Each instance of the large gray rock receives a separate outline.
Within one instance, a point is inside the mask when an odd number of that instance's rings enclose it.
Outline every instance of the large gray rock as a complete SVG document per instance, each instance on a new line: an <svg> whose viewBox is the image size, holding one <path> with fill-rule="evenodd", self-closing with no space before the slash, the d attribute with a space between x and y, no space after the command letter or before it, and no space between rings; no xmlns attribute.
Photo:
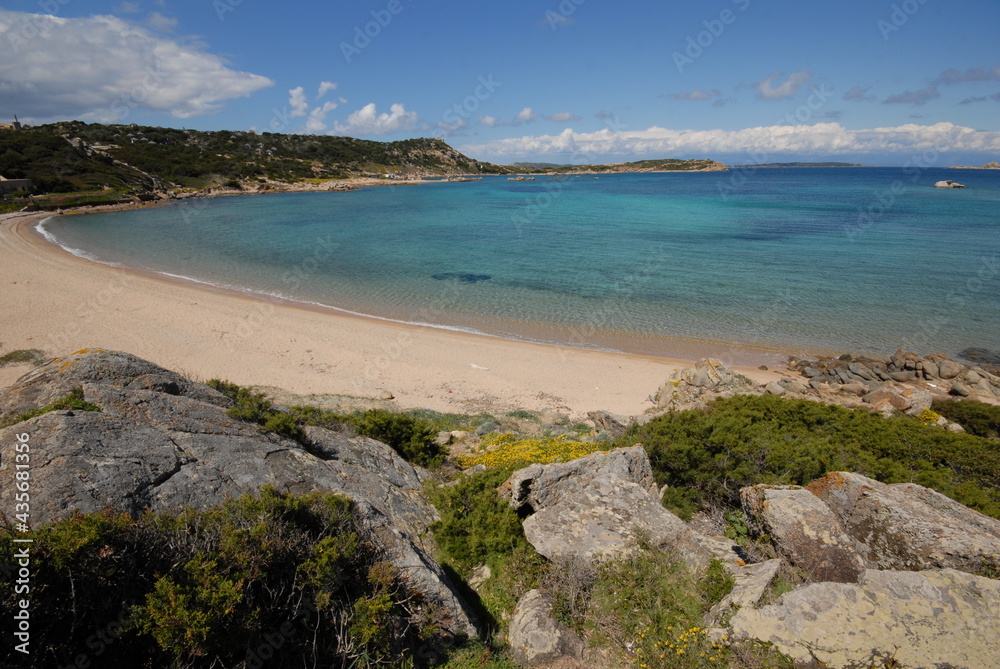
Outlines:
<svg viewBox="0 0 1000 669"><path fill-rule="evenodd" d="M553 601L538 590L530 590L521 597L512 616L509 626L508 638L514 660L523 666L532 667L550 667L564 658L580 658L584 649L584 644L578 635L555 619L553 613Z"/></svg>
<svg viewBox="0 0 1000 669"><path fill-rule="evenodd" d="M822 501L806 489L796 486L780 486L759 485L741 489L740 494L744 510L758 530L769 535L777 551L793 565L806 571L811 581L855 582L865 568L865 564L859 556L837 517Z"/></svg>
<svg viewBox="0 0 1000 669"><path fill-rule="evenodd" d="M65 395L74 387L82 387L85 401L98 405L103 411L54 411L0 430L3 462L13 461L14 434L28 433L32 450L32 522L37 526L79 511L85 513L109 508L137 515L145 510L174 511L187 507L204 508L269 485L292 494L323 491L344 493L354 501L360 524L410 586L447 611L451 630L476 635L475 621L438 564L432 560L428 527L438 516L421 492L421 475L384 443L319 428L307 428L305 444L262 432L257 426L227 417L225 408L231 403L225 396L126 353L82 352L35 369L0 397L0 405L13 414ZM13 486L0 490L0 505L13 509Z"/></svg>
<svg viewBox="0 0 1000 669"><path fill-rule="evenodd" d="M730 636L736 640L752 639L771 643L794 660L797 666L839 668L881 666L881 661L892 655L901 667L1000 668L1000 656L997 633L1000 628L1000 581L947 569L940 571L903 572L868 570L857 584L831 583L809 584L784 595L775 604L758 609L743 608L732 617Z"/></svg>
<svg viewBox="0 0 1000 669"><path fill-rule="evenodd" d="M806 488L822 500L836 515L851 538L858 553L869 567L883 569L918 570L948 567L974 573L995 573L1000 567L1000 521L981 514L933 490L913 484L884 484L855 473L835 472L811 483Z"/></svg>
<svg viewBox="0 0 1000 669"><path fill-rule="evenodd" d="M580 559L599 561L613 559L634 547L641 536L647 539L655 546L666 545L677 551L686 562L696 567L705 567L714 556L734 565L738 557L729 544L693 532L685 523L665 509L659 501L648 458L640 445L604 453L596 453L570 462L545 465L533 465L515 472L500 490L514 508L529 515L523 523L525 536L538 552L551 560Z"/></svg>
<svg viewBox="0 0 1000 669"><path fill-rule="evenodd" d="M74 388L87 383L97 383L132 389L146 389L177 396L184 396L211 404L228 407L232 404L224 395L204 385L192 382L178 374L126 353L96 349L84 349L63 358L58 358L27 373L0 395L0 422L36 407L44 406L66 395Z"/></svg>

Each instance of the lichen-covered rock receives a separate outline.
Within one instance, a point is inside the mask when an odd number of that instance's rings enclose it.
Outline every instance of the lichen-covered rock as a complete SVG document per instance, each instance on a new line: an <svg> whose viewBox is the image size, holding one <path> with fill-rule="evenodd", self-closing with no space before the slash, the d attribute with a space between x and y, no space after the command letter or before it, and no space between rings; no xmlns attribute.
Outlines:
<svg viewBox="0 0 1000 669"><path fill-rule="evenodd" d="M914 484L884 484L855 473L835 472L811 483L806 488L819 498L836 514L859 554L869 567L882 569L917 570L948 567L974 573L993 573L1000 568L1000 522L971 509L933 490Z"/></svg>
<svg viewBox="0 0 1000 669"><path fill-rule="evenodd" d="M73 389L87 383L95 383L123 388L150 390L176 396L184 396L215 405L228 407L232 402L219 392L189 380L176 373L127 353L97 349L83 349L63 358L58 358L30 371L0 395L0 422L36 407L44 406L67 395Z"/></svg>
<svg viewBox="0 0 1000 669"><path fill-rule="evenodd" d="M1000 627L1000 581L948 569L939 571L904 572L868 570L856 584L836 583L809 584L784 595L774 604L757 609L743 608L730 620L730 637L736 640L752 639L771 643L794 660L797 666L835 669L878 666L891 655L903 667L952 667L956 669L986 669L1000 666L997 632Z"/></svg>
<svg viewBox="0 0 1000 669"><path fill-rule="evenodd" d="M745 488L740 491L744 511L760 531L770 536L777 551L793 565L807 572L811 581L855 582L865 568L865 564L859 556L837 517L822 501L806 489L796 486L780 486L759 485Z"/></svg>
<svg viewBox="0 0 1000 669"><path fill-rule="evenodd" d="M477 635L475 620L439 565L431 559L428 526L439 517L423 495L420 474L384 443L319 428L307 428L304 444L261 431L257 426L228 417L225 409L232 403L225 396L126 353L89 351L51 362L29 373L0 397L0 405L13 414L48 403L82 386L85 401L101 407L101 411L53 411L0 430L3 462L13 461L13 434L29 434L32 455L32 520L35 527L78 511L85 513L109 508L137 515L147 509L163 511L208 507L268 485L293 494L317 491L341 492L353 500L362 528L413 589L418 590L447 613L446 626L456 632ZM0 505L13 509L13 486L0 489Z"/></svg>
<svg viewBox="0 0 1000 669"><path fill-rule="evenodd" d="M572 630L555 620L553 613L553 601L538 590L530 590L520 598L510 621L508 637L514 660L523 666L532 667L549 667L565 658L579 658L584 650L584 643Z"/></svg>
<svg viewBox="0 0 1000 669"><path fill-rule="evenodd" d="M730 571L735 581L731 591L710 610L706 617L706 623L710 625L716 625L727 613L745 608L753 608L759 603L776 577L782 565L782 559L773 559L763 562L738 566Z"/></svg>
<svg viewBox="0 0 1000 669"><path fill-rule="evenodd" d="M522 523L526 537L539 553L552 560L569 559L610 560L631 549L642 536L655 546L665 545L675 550L687 563L697 567L705 567L714 556L734 565L738 557L730 544L707 537L693 531L681 520L662 507L658 498L648 458L641 445L603 453L597 453L565 463L530 466L514 473L500 489L514 508L530 514Z"/></svg>

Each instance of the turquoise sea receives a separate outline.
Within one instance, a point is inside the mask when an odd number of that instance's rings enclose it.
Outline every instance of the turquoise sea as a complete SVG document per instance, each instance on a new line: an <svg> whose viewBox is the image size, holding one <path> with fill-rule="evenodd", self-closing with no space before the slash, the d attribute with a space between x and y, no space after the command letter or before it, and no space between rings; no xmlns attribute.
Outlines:
<svg viewBox="0 0 1000 669"><path fill-rule="evenodd" d="M957 353L970 347L1000 350L1000 171L897 168L736 168L728 172L569 176L512 182L502 177L473 182L381 187L349 192L262 195L193 201L144 210L50 218L44 225L45 234L76 253L103 261L390 319L568 345L661 354L677 353L686 340L765 348L790 353L843 352L886 354L902 346L920 353ZM968 185L966 190L933 189L933 182L949 178Z"/></svg>

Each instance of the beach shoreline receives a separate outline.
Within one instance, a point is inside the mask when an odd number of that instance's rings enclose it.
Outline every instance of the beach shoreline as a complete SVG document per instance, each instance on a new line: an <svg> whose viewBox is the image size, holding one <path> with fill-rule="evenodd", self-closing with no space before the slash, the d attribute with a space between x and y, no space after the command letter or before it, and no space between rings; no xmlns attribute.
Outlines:
<svg viewBox="0 0 1000 669"><path fill-rule="evenodd" d="M54 357L93 347L122 350L202 380L222 378L244 385L279 388L301 395L337 395L376 399L390 392L400 409L421 408L462 413L553 409L579 416L596 409L634 416L653 406L649 398L672 372L710 354L725 358L725 348L702 342L677 342L678 356L620 353L507 339L382 320L279 299L266 299L219 287L178 280L152 272L111 266L78 257L40 237L34 226L54 214L37 212L0 216L0 276L7 294L4 319L0 325L0 351L34 348ZM779 378L778 372L737 365L738 371L762 383ZM0 369L0 387L8 385L27 368Z"/></svg>

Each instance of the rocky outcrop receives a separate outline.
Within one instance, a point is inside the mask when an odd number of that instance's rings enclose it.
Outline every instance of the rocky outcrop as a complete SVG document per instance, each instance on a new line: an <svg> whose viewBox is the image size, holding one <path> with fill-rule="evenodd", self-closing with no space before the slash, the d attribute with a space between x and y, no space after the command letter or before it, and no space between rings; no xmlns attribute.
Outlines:
<svg viewBox="0 0 1000 669"><path fill-rule="evenodd" d="M601 561L612 559L631 549L642 536L655 546L667 545L693 566L704 567L715 556L732 564L738 559L730 544L695 533L681 520L665 509L660 502L647 455L641 445L590 455L570 462L545 465L533 465L515 472L500 490L514 508L526 516L523 525L525 536L538 552L551 560L578 559Z"/></svg>
<svg viewBox="0 0 1000 669"><path fill-rule="evenodd" d="M943 180L935 183L934 186L936 188L949 189L963 189L967 187L951 180Z"/></svg>
<svg viewBox="0 0 1000 669"><path fill-rule="evenodd" d="M906 572L868 570L857 584L835 583L809 584L784 595L774 604L757 610L742 608L732 617L730 636L735 640L754 639L772 643L796 662L796 666L840 668L878 666L891 655L903 667L947 667L981 669L998 666L997 631L1000 627L1000 581L950 570Z"/></svg>
<svg viewBox="0 0 1000 669"><path fill-rule="evenodd" d="M508 638L514 660L523 666L530 667L556 667L560 661L569 658L580 658L584 649L584 644L578 635L555 619L553 613L553 602L539 590L530 590L521 597L510 621Z"/></svg>
<svg viewBox="0 0 1000 669"><path fill-rule="evenodd" d="M0 408L7 417L66 395L73 388L82 387L85 400L100 407L101 411L53 411L0 430L0 443L4 462L13 461L13 434L29 434L32 457L32 521L36 526L78 511L86 513L109 508L134 514L150 509L160 511L207 507L268 485L292 493L319 491L339 492L353 498L361 525L369 538L398 569L407 583L447 611L451 630L476 635L475 621L438 564L431 559L427 528L438 516L421 492L421 474L383 443L321 428L308 428L303 443L262 432L255 426L226 416L230 400L215 391L126 353L85 350L35 369L0 397ZM0 491L0 505L13 509L12 486Z"/></svg>
<svg viewBox="0 0 1000 669"><path fill-rule="evenodd" d="M919 570L934 568L952 568L979 574L996 574L1000 569L1000 521L981 514L935 491L918 485L906 483L887 485L853 473L835 472L811 483L806 488L829 508L852 539L855 548L868 567L880 569Z"/></svg>
<svg viewBox="0 0 1000 669"><path fill-rule="evenodd" d="M771 559L763 562L738 566L730 571L735 581L732 590L710 610L706 617L706 623L710 625L716 625L727 613L745 608L752 608L757 606L781 569L782 563L781 559Z"/></svg>
<svg viewBox="0 0 1000 669"><path fill-rule="evenodd" d="M981 366L964 364L940 354L922 356L900 349L888 359L858 358L848 355L833 359L804 360L792 359L788 367L804 376L811 390L808 394L824 399L843 392L848 385L861 386L863 402L878 410L889 405L894 410L915 414L929 408L935 396L944 398L948 395L992 401L1000 397L1000 378Z"/></svg>
<svg viewBox="0 0 1000 669"><path fill-rule="evenodd" d="M778 486L759 485L742 489L740 494L745 512L758 532L769 536L781 556L791 564L805 571L811 581L855 582L866 567L837 517L822 501L808 490L797 486Z"/></svg>
<svg viewBox="0 0 1000 669"><path fill-rule="evenodd" d="M761 390L752 380L735 372L718 360L712 359L700 359L695 366L675 371L659 389L654 398L657 412L691 408L697 406L703 406L712 399L737 394L760 394Z"/></svg>

